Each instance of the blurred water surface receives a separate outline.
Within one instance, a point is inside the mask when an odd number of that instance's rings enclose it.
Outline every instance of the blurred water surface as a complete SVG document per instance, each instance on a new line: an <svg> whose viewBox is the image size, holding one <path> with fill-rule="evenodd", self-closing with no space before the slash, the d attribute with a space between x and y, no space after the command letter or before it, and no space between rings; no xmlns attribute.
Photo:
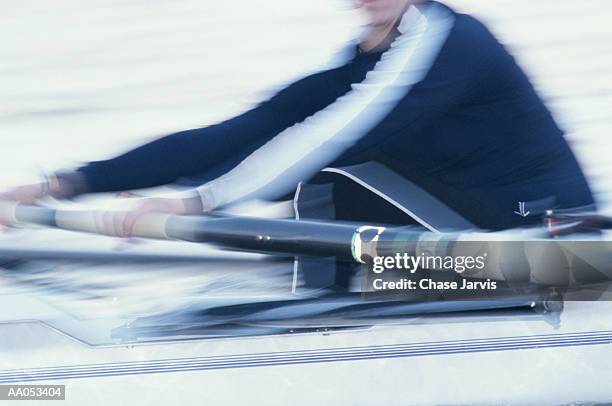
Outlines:
<svg viewBox="0 0 612 406"><path fill-rule="evenodd" d="M122 0L58 0L51 2L25 0L17 2L4 2L0 22L0 186L7 186L34 178L42 170L75 165L82 161L104 158L164 133L205 125L244 110L286 82L325 63L333 52L357 32L361 21L348 0L313 0L306 2L267 0L228 2L193 0ZM531 3L508 0L449 0L449 5L481 16L517 56L551 106L583 164L605 209L609 211L612 186L612 144L608 139L612 129L612 79L612 30L609 25L612 5L608 0L540 0Z"/></svg>

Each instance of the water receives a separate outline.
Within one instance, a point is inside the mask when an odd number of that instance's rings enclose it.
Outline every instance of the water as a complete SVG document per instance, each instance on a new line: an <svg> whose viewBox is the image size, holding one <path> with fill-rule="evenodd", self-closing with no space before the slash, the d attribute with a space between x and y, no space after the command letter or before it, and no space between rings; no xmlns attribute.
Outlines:
<svg viewBox="0 0 612 406"><path fill-rule="evenodd" d="M233 2L180 1L126 2L99 1L81 2L68 0L53 3L21 2L6 5L0 18L3 34L0 40L0 143L3 154L0 166L1 184L16 183L44 169L73 165L82 161L104 158L164 133L208 124L244 110L286 81L323 63L333 51L351 35L354 25L351 12L337 8L338 3L316 0L303 5L275 0L244 2L237 7Z"/></svg>
<svg viewBox="0 0 612 406"><path fill-rule="evenodd" d="M4 4L0 22L0 177L0 185L7 186L32 179L42 171L72 166L84 161L105 158L165 133L209 124L244 110L289 80L324 63L338 47L353 36L361 22L348 0L313 0L306 2L263 0L235 2L215 2L191 0L163 1L60 0L52 2L23 1ZM509 0L451 0L451 6L480 15L513 50L561 122L605 209L609 211L612 186L611 144L606 140L612 129L612 82L609 74L612 63L612 32L609 28L612 6L608 0L541 0L528 4Z"/></svg>

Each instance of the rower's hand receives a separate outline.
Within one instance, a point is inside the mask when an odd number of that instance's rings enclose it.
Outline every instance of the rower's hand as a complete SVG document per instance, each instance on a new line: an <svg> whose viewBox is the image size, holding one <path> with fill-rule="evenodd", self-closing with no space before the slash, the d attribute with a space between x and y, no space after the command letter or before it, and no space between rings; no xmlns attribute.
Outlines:
<svg viewBox="0 0 612 406"><path fill-rule="evenodd" d="M11 226L10 216L11 218L12 216L10 212L14 206L14 203L33 204L38 200L46 196L48 192L48 189L46 183L36 183L16 187L12 189L0 193L0 232ZM2 212L7 210L7 213Z"/></svg>
<svg viewBox="0 0 612 406"><path fill-rule="evenodd" d="M87 192L87 185L84 176L78 172L62 172L60 173L52 173L48 175L44 181L36 183L19 186L9 190L0 193L0 201L5 201L24 204L34 204L39 200L48 196L51 196L56 199L68 199Z"/></svg>
<svg viewBox="0 0 612 406"><path fill-rule="evenodd" d="M113 229L112 234L121 237L129 237L133 236L135 224L140 220L145 221L146 214L154 214L183 215L202 214L202 205L199 196L194 195L183 198L170 198L156 197L140 199L130 210L123 212L116 212L110 225Z"/></svg>
<svg viewBox="0 0 612 406"><path fill-rule="evenodd" d="M38 200L48 195L48 188L46 183L40 182L16 187L4 192L0 192L0 200L20 203L29 204L35 203Z"/></svg>

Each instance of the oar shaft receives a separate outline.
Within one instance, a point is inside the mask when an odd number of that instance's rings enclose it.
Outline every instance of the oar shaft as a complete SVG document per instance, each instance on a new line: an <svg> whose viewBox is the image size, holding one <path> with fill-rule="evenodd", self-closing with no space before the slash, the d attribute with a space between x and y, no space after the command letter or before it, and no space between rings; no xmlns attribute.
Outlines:
<svg viewBox="0 0 612 406"><path fill-rule="evenodd" d="M305 221L235 217L177 216L153 213L142 215L135 223L132 235L136 237L168 239L215 244L227 248L266 253L275 253L293 255L336 256L348 259L352 259L352 241L357 229L356 225ZM75 231L114 236L112 224L113 212L74 210L61 210L25 205L19 205L0 202L0 222L15 224L33 224Z"/></svg>
<svg viewBox="0 0 612 406"><path fill-rule="evenodd" d="M438 234L410 228L390 228L330 222L302 221L237 217L175 216L154 213L141 216L135 224L133 235L137 237L156 238L214 244L229 249L290 256L303 255L338 258L365 263L380 259L405 255L422 260L420 268L463 272L458 267L469 270L469 276L476 279L491 279L503 281L509 278L539 285L566 286L571 283L570 272L575 276L585 271L572 258L590 262L591 270L599 270L597 282L610 280L608 259L612 251L607 241L600 241L594 247L592 242L570 242L551 240L530 241L529 245L517 239L489 240L490 235L466 234ZM78 211L70 210L66 211L23 205L0 203L0 222L35 224L75 231L113 235L112 212ZM453 260L447 265L448 258Z"/></svg>
<svg viewBox="0 0 612 406"><path fill-rule="evenodd" d="M166 231L169 238L185 240L196 242L206 242L242 250L272 253L280 253L296 255L337 256L348 259L352 259L352 240L357 228L356 225L275 219L266 219L243 217L191 217L175 216L169 218L166 224Z"/></svg>

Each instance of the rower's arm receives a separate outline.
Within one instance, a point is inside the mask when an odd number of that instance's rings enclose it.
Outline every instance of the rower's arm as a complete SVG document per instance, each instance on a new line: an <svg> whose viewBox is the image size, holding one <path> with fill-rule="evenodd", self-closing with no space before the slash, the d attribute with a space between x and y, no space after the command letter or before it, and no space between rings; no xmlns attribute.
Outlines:
<svg viewBox="0 0 612 406"><path fill-rule="evenodd" d="M238 152L250 149L253 150L281 131L321 108L320 103L325 102L323 97L310 97L310 89L323 78L320 74L315 74L295 82L255 108L229 120L210 126L171 134L144 145L111 159L92 162L78 169L77 173L82 180L76 191L80 193L92 193L129 190L151 187L170 183L180 178L199 174L227 160Z"/></svg>
<svg viewBox="0 0 612 406"><path fill-rule="evenodd" d="M230 172L198 188L205 209L210 210L247 198L276 198L289 192L297 183L308 179L326 166L354 158L352 164L375 160L389 148L397 148L398 144L407 150L404 159L408 158L419 136L418 125L434 125L441 112L447 112L455 105L474 103L487 103L487 97L497 97L499 93L486 95L494 77L505 78L509 75L490 74L518 69L505 50L482 24L471 18L459 17L462 21L457 25L455 18L433 8L426 16L425 31L421 30L418 21L411 23L412 28L401 35L362 82L353 85L352 90L322 110L279 134L253 153Z"/></svg>
<svg viewBox="0 0 612 406"><path fill-rule="evenodd" d="M435 6L424 16L413 7L405 14L399 26L400 34L374 67L360 83L354 83L349 91L334 102L301 122L283 131L254 152L232 170L220 177L201 186L198 190L206 210L212 210L243 199L256 198L272 199L282 196L294 189L299 182L306 180L331 163L369 134L379 123L387 121L386 117L411 90L414 85L422 81L427 75L453 27L454 17Z"/></svg>

